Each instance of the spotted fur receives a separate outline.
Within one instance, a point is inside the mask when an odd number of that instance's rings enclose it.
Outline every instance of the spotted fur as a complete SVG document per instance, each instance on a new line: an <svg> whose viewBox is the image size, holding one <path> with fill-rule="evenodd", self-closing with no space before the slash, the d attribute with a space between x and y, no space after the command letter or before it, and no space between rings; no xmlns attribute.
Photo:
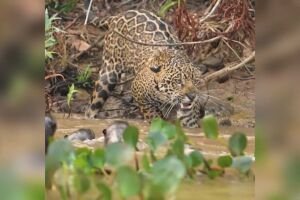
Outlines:
<svg viewBox="0 0 300 200"><path fill-rule="evenodd" d="M120 82L121 76L130 77L135 76L131 88L134 100L138 103L145 118L150 119L157 116L168 118L171 109L178 107L186 95L197 91L196 86L201 77L202 73L194 66L187 55L185 50L180 46L153 46L137 44L128 39L146 43L153 43L170 44L180 42L169 25L168 25L157 16L149 11L143 10L130 10L100 22L94 22L101 27L105 27L108 31L104 39L103 60L103 64L99 73L99 78L95 83L95 88L91 100L90 106L86 112L86 116L93 119L101 109L103 105L114 89L116 85ZM125 38L117 33L121 33Z"/></svg>

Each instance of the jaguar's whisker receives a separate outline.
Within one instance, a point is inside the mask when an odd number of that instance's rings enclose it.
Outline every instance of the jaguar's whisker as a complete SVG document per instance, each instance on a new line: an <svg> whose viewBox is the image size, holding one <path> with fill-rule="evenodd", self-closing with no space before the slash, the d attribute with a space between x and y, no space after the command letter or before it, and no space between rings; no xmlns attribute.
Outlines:
<svg viewBox="0 0 300 200"><path fill-rule="evenodd" d="M170 113L175 105L176 104L172 103L171 104L169 108L166 113L166 120L168 118Z"/></svg>

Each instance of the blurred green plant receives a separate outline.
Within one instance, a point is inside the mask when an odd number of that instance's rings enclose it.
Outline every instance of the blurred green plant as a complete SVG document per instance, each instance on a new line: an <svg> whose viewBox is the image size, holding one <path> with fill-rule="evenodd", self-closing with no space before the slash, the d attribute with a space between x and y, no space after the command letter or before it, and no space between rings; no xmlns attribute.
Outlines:
<svg viewBox="0 0 300 200"><path fill-rule="evenodd" d="M139 133L137 128L133 126L129 126L124 132L123 137L124 143L114 143L110 144L104 149L100 148L93 150L85 148L73 149L70 142L66 140L56 140L51 143L46 158L46 183L52 183L59 189L62 199L70 199L71 197L68 191L74 189L77 196L85 195L93 187L98 189L98 199L104 199L109 200L113 198L128 199L128 198L145 199L166 199L174 194L182 181L187 177L195 179L200 172L207 175L211 179L218 177L225 173L225 168L235 168L241 173L247 175L253 162L252 158L243 154L247 144L247 139L245 135L241 133L233 134L226 145L231 153L231 155L222 155L217 158L217 165L211 159L206 159L200 151L196 150L185 153L185 145L187 141L187 137L182 130L178 122L172 124L159 118L156 118L152 120L146 140L148 147L138 159L135 152L139 137ZM213 116L208 116L202 120L206 137L218 141L218 129ZM157 150L162 147L166 149L164 156ZM57 172L59 175L59 181L55 181L54 177Z"/></svg>
<svg viewBox="0 0 300 200"><path fill-rule="evenodd" d="M61 32L61 30L53 25L53 21L60 19L60 18L57 17L57 14L54 15L50 17L49 16L47 8L45 11L45 56L46 60L48 59L52 59L55 52L50 50L52 49L52 47L56 44L56 40L54 37L54 33L57 32Z"/></svg>

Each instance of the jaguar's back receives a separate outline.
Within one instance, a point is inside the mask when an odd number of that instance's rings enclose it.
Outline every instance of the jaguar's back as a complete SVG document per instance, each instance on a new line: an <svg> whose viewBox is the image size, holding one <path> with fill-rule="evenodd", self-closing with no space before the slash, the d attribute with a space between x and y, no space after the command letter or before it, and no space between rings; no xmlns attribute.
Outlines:
<svg viewBox="0 0 300 200"><path fill-rule="evenodd" d="M159 50L162 50L168 48L167 46L161 46L141 45L132 41L151 44L167 44L179 42L172 30L170 26L165 23L161 19L150 12L145 10L130 10L115 16L113 16L99 23L98 26L106 26L108 30L104 40L105 41L102 58L105 65L116 68L114 70L119 72L121 67L123 71L120 73L125 73L129 70L139 71L139 69L143 67L150 55Z"/></svg>

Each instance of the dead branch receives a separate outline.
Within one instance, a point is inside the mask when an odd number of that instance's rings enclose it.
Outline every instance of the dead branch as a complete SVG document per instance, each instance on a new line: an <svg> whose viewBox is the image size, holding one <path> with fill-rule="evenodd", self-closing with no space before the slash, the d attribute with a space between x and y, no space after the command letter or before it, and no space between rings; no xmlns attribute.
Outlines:
<svg viewBox="0 0 300 200"><path fill-rule="evenodd" d="M227 43L224 39L223 41L229 48L240 61L242 62L242 60L238 54L229 44L230 43ZM253 76L253 74L248 68L245 64L244 66L245 68L249 74Z"/></svg>
<svg viewBox="0 0 300 200"><path fill-rule="evenodd" d="M210 82L210 81L215 79L226 74L228 74L242 67L247 63L251 61L255 58L255 51L253 51L252 54L240 63L234 66L230 67L231 66L227 67L223 68L223 69L208 75L209 76L204 77L203 80L206 83Z"/></svg>

